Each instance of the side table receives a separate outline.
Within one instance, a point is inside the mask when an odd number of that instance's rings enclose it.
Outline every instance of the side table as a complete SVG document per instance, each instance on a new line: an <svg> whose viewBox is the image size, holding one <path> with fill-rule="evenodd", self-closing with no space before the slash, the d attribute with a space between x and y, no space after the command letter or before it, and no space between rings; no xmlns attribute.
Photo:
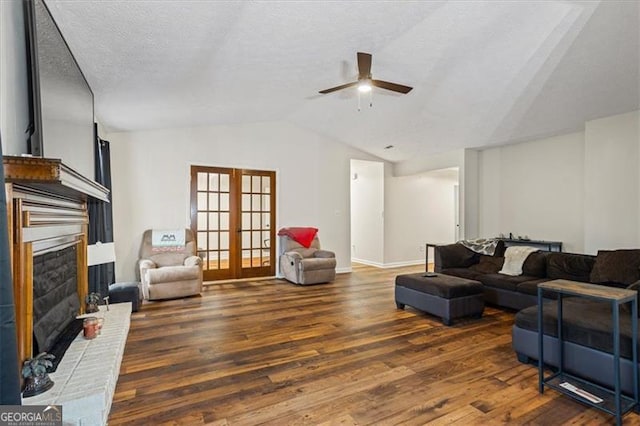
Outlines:
<svg viewBox="0 0 640 426"><path fill-rule="evenodd" d="M435 268L435 248L440 245L445 245L450 244L452 243L426 243L425 246L425 272L432 272L434 271L429 271L429 248L433 249L434 259L434 270Z"/></svg>
<svg viewBox="0 0 640 426"><path fill-rule="evenodd" d="M617 425L622 425L622 415L629 411L638 405L638 351L637 347L638 321L637 291L564 280L554 280L538 284L538 346L539 392L543 394L545 385L595 408L599 409L615 416ZM563 296L572 296L583 297L611 303L613 324L614 390L608 389L572 375L564 371L564 349L562 319L562 304ZM544 291L557 293L557 328L559 352L558 371L548 377L544 377L544 354L543 339L544 335L543 306L543 295ZM620 334L619 311L620 305L631 301L633 381L634 398L630 398L621 394L620 373Z"/></svg>

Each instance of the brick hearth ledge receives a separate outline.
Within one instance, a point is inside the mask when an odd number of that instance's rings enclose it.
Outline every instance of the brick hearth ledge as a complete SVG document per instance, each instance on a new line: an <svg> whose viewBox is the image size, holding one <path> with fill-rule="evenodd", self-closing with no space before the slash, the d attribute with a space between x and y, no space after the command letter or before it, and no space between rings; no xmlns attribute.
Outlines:
<svg viewBox="0 0 640 426"><path fill-rule="evenodd" d="M54 386L45 393L22 400L24 405L62 405L63 424L83 426L92 425L106 425L119 373L122 358L130 325L131 303L110 304L108 312L105 306L100 306L100 312L83 316L104 317L104 323L100 335L91 340L85 340L82 331L71 344L55 372L50 374L51 379L55 382Z"/></svg>

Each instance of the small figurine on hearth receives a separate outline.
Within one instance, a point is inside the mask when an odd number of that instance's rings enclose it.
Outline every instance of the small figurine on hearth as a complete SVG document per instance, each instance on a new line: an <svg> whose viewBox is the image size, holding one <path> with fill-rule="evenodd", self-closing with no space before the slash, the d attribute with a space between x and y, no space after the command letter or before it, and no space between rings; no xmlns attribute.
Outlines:
<svg viewBox="0 0 640 426"><path fill-rule="evenodd" d="M100 299L100 295L97 293L91 293L87 295L85 300L86 304L85 309L85 313L94 313L99 311L99 307L98 307Z"/></svg>
<svg viewBox="0 0 640 426"><path fill-rule="evenodd" d="M54 355L43 352L34 357L26 359L23 363L22 372L22 376L24 380L24 386L22 396L26 398L28 397L37 395L46 391L52 387L54 383L49 377L47 370L53 366L52 360L56 357Z"/></svg>

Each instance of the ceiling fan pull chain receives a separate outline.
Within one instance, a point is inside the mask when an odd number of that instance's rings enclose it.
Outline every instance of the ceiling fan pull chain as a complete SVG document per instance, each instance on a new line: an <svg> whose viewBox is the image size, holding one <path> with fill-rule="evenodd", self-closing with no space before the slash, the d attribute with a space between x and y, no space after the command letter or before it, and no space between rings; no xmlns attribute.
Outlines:
<svg viewBox="0 0 640 426"><path fill-rule="evenodd" d="M357 109L359 113L361 110L361 94L359 90L358 92L358 109Z"/></svg>
<svg viewBox="0 0 640 426"><path fill-rule="evenodd" d="M372 103L372 94L373 90L369 91L369 105L371 108L373 104Z"/></svg>

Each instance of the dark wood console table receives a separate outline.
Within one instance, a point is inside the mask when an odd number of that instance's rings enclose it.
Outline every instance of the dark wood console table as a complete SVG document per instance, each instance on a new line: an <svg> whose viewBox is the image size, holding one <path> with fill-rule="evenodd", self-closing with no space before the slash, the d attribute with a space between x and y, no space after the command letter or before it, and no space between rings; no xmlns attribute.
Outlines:
<svg viewBox="0 0 640 426"><path fill-rule="evenodd" d="M529 246L539 248L544 250L558 252L562 252L562 242L556 241L535 240L523 239L497 238L505 243L505 247L514 246Z"/></svg>
<svg viewBox="0 0 640 426"><path fill-rule="evenodd" d="M451 243L426 243L425 246L425 272L432 272L434 271L429 271L429 249L433 249L434 259L434 270L435 268L435 250L436 246L442 245L453 244Z"/></svg>

